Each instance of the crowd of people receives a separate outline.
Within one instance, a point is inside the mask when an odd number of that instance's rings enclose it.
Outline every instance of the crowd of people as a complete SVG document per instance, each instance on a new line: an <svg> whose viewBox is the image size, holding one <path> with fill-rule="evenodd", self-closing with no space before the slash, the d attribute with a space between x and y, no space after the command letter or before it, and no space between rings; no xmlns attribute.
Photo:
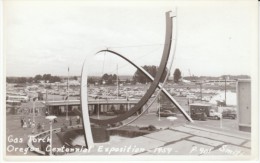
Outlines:
<svg viewBox="0 0 260 163"><path fill-rule="evenodd" d="M31 128L32 130L32 134L42 132L46 131L45 130L45 123L41 123L39 122L38 121L37 126L34 121L33 121L29 118L27 119L23 117L21 117L21 129L22 127L25 131L27 128ZM70 117L69 120L69 124L70 126L74 125L73 121L74 118L75 120L75 118ZM80 118L81 117L77 116L76 115L76 120L74 122L76 122L77 125L80 124ZM57 119L54 119L53 123L57 123L58 122ZM46 111L46 115L50 115L47 113Z"/></svg>
<svg viewBox="0 0 260 163"><path fill-rule="evenodd" d="M40 133L45 131L45 129L48 130L48 128L46 128L46 123L50 124L46 121L40 121L39 118L35 117L37 119L31 119L32 117L21 114L21 120L20 118L21 127L23 130L27 130L30 129L32 134L35 134ZM65 132L68 128L68 126L79 125L81 121L80 116L73 116L75 117L70 116L68 120L66 120L60 117L54 119L53 122L54 123L58 123L58 121L61 123L59 127L61 128L61 131ZM45 147L49 145L49 142L40 142L40 149L45 152L45 156L46 155L50 154L45 150L47 148ZM44 116L49 116L50 114L46 111Z"/></svg>
<svg viewBox="0 0 260 163"><path fill-rule="evenodd" d="M21 126L25 131L27 128L31 128L32 130L32 134L42 132L46 131L45 130L45 124L43 123L38 122L37 125L37 127L34 121L32 121L29 117L27 121L25 118L21 118Z"/></svg>

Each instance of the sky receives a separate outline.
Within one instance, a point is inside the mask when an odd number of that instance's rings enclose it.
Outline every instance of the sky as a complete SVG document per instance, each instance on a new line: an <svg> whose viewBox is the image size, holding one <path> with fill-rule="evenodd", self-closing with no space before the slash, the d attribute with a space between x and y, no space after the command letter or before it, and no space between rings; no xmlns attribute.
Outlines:
<svg viewBox="0 0 260 163"><path fill-rule="evenodd" d="M251 75L252 66L256 66L254 61L256 50L255 42L257 35L257 5L251 1L164 1L139 1L133 2L127 1L123 2L115 1L78 1L64 0L44 1L40 0L32 1L21 1L11 0L4 3L4 51L6 76L34 76L38 74L48 74L63 76L68 74L68 67L70 67L69 75L80 75L85 58L88 69L88 75L101 75L105 73L110 73L122 75L133 75L136 70L128 63L117 57L107 53L95 54L98 50L107 49L119 52L140 66L147 65L159 65L162 54L165 35L165 12L170 10L177 12L177 20L172 28L177 28L176 47L173 64L171 71L171 76L176 68L180 69L183 76L195 75L200 76L243 75Z"/></svg>

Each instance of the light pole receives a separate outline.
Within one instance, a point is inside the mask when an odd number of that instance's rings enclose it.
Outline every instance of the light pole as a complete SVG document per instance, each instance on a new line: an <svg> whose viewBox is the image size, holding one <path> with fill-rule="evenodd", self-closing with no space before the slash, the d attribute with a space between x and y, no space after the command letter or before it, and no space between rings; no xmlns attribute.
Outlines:
<svg viewBox="0 0 260 163"><path fill-rule="evenodd" d="M35 122L35 105L37 97L34 97L33 100L33 122Z"/></svg>
<svg viewBox="0 0 260 163"><path fill-rule="evenodd" d="M224 127L223 126L223 123L222 114L221 112L220 121L220 128Z"/></svg>
<svg viewBox="0 0 260 163"><path fill-rule="evenodd" d="M198 85L200 86L200 99L202 102L202 82L199 82L195 84Z"/></svg>
<svg viewBox="0 0 260 163"><path fill-rule="evenodd" d="M50 126L50 152L49 154L51 157L52 153L52 124L53 120L57 118L56 116L47 116L46 119L49 120Z"/></svg>
<svg viewBox="0 0 260 163"><path fill-rule="evenodd" d="M98 97L98 116L97 114L98 118L99 119L100 119L99 114L100 101L99 100L100 97Z"/></svg>
<svg viewBox="0 0 260 163"><path fill-rule="evenodd" d="M67 106L66 117L67 122L69 120L68 115L68 108L69 110L68 106L69 92L69 68L68 66L68 71L67 84L67 102L66 100L67 104L66 102Z"/></svg>
<svg viewBox="0 0 260 163"><path fill-rule="evenodd" d="M160 94L158 100L159 106L158 110L159 109L158 113L159 119L158 118L159 122L161 120L160 117L160 110L161 106L160 101Z"/></svg>
<svg viewBox="0 0 260 163"><path fill-rule="evenodd" d="M66 96L64 100L66 101L66 120L68 121L69 120L68 117L68 96Z"/></svg>
<svg viewBox="0 0 260 163"><path fill-rule="evenodd" d="M189 109L188 107L189 111L189 115L191 116L190 101L190 98L188 98L188 105Z"/></svg>
<svg viewBox="0 0 260 163"><path fill-rule="evenodd" d="M68 101L66 101L66 120L68 121L69 120L68 115Z"/></svg>
<svg viewBox="0 0 260 163"><path fill-rule="evenodd" d="M224 105L226 106L226 79L227 79L225 75L225 101Z"/></svg>
<svg viewBox="0 0 260 163"><path fill-rule="evenodd" d="M201 102L202 100L202 81L200 84L200 92Z"/></svg>

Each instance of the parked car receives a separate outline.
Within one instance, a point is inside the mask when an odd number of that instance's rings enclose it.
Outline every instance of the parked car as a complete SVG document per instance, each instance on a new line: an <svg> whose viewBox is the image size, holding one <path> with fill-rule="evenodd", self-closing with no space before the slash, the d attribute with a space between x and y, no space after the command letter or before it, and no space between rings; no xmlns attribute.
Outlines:
<svg viewBox="0 0 260 163"><path fill-rule="evenodd" d="M229 111L223 111L222 114L222 118L227 118L236 119L237 116L235 112Z"/></svg>
<svg viewBox="0 0 260 163"><path fill-rule="evenodd" d="M176 116L176 113L174 113L170 110L160 110L160 113L158 110L157 113L158 117L160 114L160 117L167 117L172 116Z"/></svg>
<svg viewBox="0 0 260 163"><path fill-rule="evenodd" d="M195 113L192 112L191 115L192 119L195 120L206 121L207 120L207 116L206 113L203 112Z"/></svg>

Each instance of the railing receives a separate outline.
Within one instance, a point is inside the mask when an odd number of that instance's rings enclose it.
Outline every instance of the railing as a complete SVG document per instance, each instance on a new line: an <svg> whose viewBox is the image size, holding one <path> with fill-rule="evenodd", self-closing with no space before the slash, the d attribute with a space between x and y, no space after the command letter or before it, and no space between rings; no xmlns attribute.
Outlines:
<svg viewBox="0 0 260 163"><path fill-rule="evenodd" d="M34 135L30 135L30 137L27 143L27 145L30 149L32 151L36 153L41 155L45 155L45 151L42 151L38 148L33 145L33 141L31 140L35 139L34 140L39 138L43 139L47 138L50 134L50 130L48 130ZM78 128L82 127L82 125L77 125L73 126L68 126L67 130L68 129L71 129ZM61 128L56 128L51 131L56 133L58 132L61 132Z"/></svg>

